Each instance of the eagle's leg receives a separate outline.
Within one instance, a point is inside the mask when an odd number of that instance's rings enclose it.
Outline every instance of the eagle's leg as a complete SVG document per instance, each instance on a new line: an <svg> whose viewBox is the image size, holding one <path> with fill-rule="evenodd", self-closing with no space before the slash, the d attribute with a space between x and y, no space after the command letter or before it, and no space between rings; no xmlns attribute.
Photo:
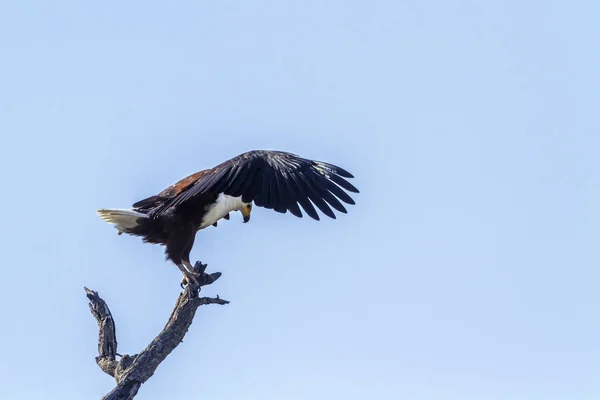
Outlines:
<svg viewBox="0 0 600 400"><path fill-rule="evenodd" d="M183 264L186 271L180 285L182 287L190 282L196 286L199 286L197 279L203 275L195 272L194 268L190 261L190 256L191 250L194 244L195 238L195 233L190 240L182 255L181 259Z"/></svg>
<svg viewBox="0 0 600 400"><path fill-rule="evenodd" d="M194 268L189 260L189 259L184 258L182 261L185 268L189 273L197 277L201 276L200 275L194 271Z"/></svg>
<svg viewBox="0 0 600 400"><path fill-rule="evenodd" d="M166 253L171 260L180 270L184 276L183 281L184 282L193 284L194 286L198 286L198 282L196 278L200 276L200 274L195 273L189 261L189 255L193 246L195 238L195 230L192 224L187 224L171 232L169 239L166 244Z"/></svg>

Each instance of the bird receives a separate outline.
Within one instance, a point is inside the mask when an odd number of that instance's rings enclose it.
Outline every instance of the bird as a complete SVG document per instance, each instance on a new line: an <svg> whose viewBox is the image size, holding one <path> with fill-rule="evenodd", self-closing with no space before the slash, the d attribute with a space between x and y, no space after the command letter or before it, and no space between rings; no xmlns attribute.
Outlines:
<svg viewBox="0 0 600 400"><path fill-rule="evenodd" d="M315 205L326 217L337 219L332 208L341 213L348 213L343 203L355 205L355 200L346 192L359 193L358 189L345 179L355 177L345 169L329 163L308 159L289 152L270 150L252 150L240 154L212 168L199 171L180 180L157 194L135 202L130 208L98 209L97 213L99 217L116 228L118 233L141 237L143 242L165 246L165 258L177 266L183 275L181 285L198 284L197 279L200 275L194 269L190 261L190 255L198 231L214 226L222 219L228 220L231 212L238 211L242 214L243 223L249 222L253 205L284 214L288 212L299 218L303 217L302 209L312 219L320 221Z"/></svg>

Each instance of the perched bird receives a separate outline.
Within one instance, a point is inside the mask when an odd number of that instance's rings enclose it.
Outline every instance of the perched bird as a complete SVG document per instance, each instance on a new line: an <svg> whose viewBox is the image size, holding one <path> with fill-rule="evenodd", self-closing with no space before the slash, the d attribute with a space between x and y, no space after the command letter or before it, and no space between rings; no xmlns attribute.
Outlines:
<svg viewBox="0 0 600 400"><path fill-rule="evenodd" d="M142 237L143 242L164 245L167 260L171 260L184 275L182 283L197 283L190 256L197 232L212 225L216 226L221 218L229 219L229 212L240 210L244 223L249 221L253 203L258 206L284 213L288 211L295 216L302 218L301 208L313 219L320 220L314 205L329 218L337 218L331 208L343 213L347 212L341 201L347 204L355 204L353 199L344 191L359 193L358 189L343 178L353 178L352 174L337 166L328 163L306 159L291 153L279 151L256 150L243 153L216 166L190 175L155 195L139 201L132 205L132 209L100 209L96 212L103 220L114 225L119 232Z"/></svg>

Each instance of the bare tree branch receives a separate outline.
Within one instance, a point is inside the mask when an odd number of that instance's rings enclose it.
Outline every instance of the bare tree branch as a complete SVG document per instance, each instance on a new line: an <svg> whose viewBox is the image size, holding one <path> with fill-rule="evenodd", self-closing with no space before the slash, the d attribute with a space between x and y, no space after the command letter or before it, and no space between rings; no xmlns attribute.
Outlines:
<svg viewBox="0 0 600 400"><path fill-rule="evenodd" d="M222 273L205 274L206 265L197 261L194 269L203 275L198 279L199 287L188 285L179 296L174 309L166 325L157 337L141 352L132 356L126 355L120 356L117 352L117 343L115 325L110 309L104 300L95 291L85 288L86 294L89 300L90 311L96 320L99 328L97 365L107 374L115 378L117 386L102 399L105 400L131 400L137 393L141 385L151 377L158 366L181 342L192 322L198 307L207 304L228 304L229 302L218 297L214 298L198 296L201 287L212 283L220 277Z"/></svg>
<svg viewBox="0 0 600 400"><path fill-rule="evenodd" d="M99 297L98 293L87 288L85 288L87 296L90 301L89 306L91 312L98 324L99 329L98 348L99 355L96 359L98 366L106 373L114 377L116 368L118 364L116 360L117 344L114 321L111 313L105 301Z"/></svg>

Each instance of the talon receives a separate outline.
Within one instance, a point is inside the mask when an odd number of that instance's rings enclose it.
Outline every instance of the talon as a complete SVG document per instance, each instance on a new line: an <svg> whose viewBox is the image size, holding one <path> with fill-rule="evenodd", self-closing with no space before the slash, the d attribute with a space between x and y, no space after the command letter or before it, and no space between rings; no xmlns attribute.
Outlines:
<svg viewBox="0 0 600 400"><path fill-rule="evenodd" d="M180 285L183 289L183 285L188 284L192 284L195 286L200 287L197 280L195 279L201 277L202 275L190 270L185 268L185 264L177 264L178 267L183 275L183 279L180 284Z"/></svg>
<svg viewBox="0 0 600 400"><path fill-rule="evenodd" d="M197 277L201 276L200 275L195 273L187 273L184 277L183 281L185 281L188 283L186 284L191 284L194 286L198 287L200 286L196 278Z"/></svg>

